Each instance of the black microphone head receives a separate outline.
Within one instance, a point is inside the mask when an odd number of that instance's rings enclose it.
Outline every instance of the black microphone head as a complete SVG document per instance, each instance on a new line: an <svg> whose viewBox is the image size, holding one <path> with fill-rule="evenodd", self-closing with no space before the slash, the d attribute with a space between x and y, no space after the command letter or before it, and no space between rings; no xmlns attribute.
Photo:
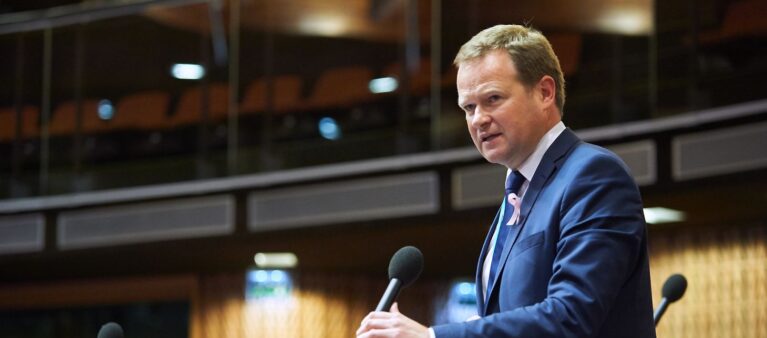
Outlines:
<svg viewBox="0 0 767 338"><path fill-rule="evenodd" d="M674 274L667 279L663 286L662 291L662 297L667 299L670 302L674 302L680 299L684 294L686 290L687 286L687 280L683 275L679 274Z"/></svg>
<svg viewBox="0 0 767 338"><path fill-rule="evenodd" d="M390 279L396 278L402 282L403 288L414 282L419 276L423 268L423 256L420 250L412 246L405 246L398 250L392 257L389 266L388 271Z"/></svg>
<svg viewBox="0 0 767 338"><path fill-rule="evenodd" d="M121 327L118 323L110 322L103 325L100 329L98 333L97 338L124 338L123 328Z"/></svg>

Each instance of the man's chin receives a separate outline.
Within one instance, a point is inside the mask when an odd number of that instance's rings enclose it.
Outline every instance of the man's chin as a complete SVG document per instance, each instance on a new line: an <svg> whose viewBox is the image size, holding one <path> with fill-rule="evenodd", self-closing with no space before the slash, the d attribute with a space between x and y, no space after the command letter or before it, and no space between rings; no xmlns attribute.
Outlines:
<svg viewBox="0 0 767 338"><path fill-rule="evenodd" d="M484 152L482 154L486 161L490 163L503 165L505 163L502 158L503 157L494 152Z"/></svg>

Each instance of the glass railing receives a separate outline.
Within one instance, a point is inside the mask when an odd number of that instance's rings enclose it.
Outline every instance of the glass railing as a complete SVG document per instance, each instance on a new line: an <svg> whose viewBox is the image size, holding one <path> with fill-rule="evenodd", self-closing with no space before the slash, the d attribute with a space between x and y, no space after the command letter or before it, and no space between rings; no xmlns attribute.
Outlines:
<svg viewBox="0 0 767 338"><path fill-rule="evenodd" d="M711 0L689 4L656 3L628 7L619 3L591 8L573 4L546 11L538 1L496 2L491 10L480 1L459 0L437 1L318 2L301 0L261 1L178 1L95 3L104 16L94 16L94 2L75 3L56 9L2 14L0 24L0 199L7 199L167 183L264 172L470 146L463 115L456 105L454 55L461 44L481 29L499 22L528 23L546 33L559 57L567 82L566 125L578 129L656 118L767 97L762 78L766 75L764 20L754 16L765 4L752 0L723 5Z"/></svg>

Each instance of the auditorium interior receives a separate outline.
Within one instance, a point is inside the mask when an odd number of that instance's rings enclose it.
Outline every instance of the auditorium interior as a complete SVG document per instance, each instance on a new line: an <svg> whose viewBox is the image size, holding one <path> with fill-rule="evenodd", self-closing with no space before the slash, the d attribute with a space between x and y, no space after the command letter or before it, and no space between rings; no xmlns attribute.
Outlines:
<svg viewBox="0 0 767 338"><path fill-rule="evenodd" d="M482 244L503 193L504 167L488 164L473 146L457 99L453 59L460 46L480 30L501 23L527 24L545 33L557 54L567 82L563 122L584 140L611 149L626 163L641 190L645 209L654 308L659 305L665 280L680 273L689 281L685 295L670 306L657 326L658 338L767 337L767 19L767 0L528 0L512 1L490 0L2 0L0 8L0 337L95 337L105 322L120 323L127 337L353 337L362 318L375 307L388 282L388 261L399 248L411 245L423 251L424 265L421 276L398 296L399 310L424 324L465 320L475 307L473 277Z"/></svg>

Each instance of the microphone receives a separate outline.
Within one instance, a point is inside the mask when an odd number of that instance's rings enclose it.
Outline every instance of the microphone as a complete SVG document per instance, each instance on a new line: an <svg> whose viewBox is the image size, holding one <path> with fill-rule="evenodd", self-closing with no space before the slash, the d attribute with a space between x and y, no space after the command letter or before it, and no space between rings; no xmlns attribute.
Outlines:
<svg viewBox="0 0 767 338"><path fill-rule="evenodd" d="M108 322L101 327L98 333L97 338L123 338L124 336L123 329L119 324L112 322Z"/></svg>
<svg viewBox="0 0 767 338"><path fill-rule="evenodd" d="M662 297L661 302L654 314L654 322L656 327L660 319L667 309L668 305L680 299L685 293L687 286L687 280L682 274L674 274L669 277L664 284L662 290Z"/></svg>
<svg viewBox="0 0 767 338"><path fill-rule="evenodd" d="M406 287L413 283L419 276L423 268L423 256L420 250L412 246L405 246L398 250L391 258L388 270L390 281L375 311L389 311L394 301L402 288Z"/></svg>

